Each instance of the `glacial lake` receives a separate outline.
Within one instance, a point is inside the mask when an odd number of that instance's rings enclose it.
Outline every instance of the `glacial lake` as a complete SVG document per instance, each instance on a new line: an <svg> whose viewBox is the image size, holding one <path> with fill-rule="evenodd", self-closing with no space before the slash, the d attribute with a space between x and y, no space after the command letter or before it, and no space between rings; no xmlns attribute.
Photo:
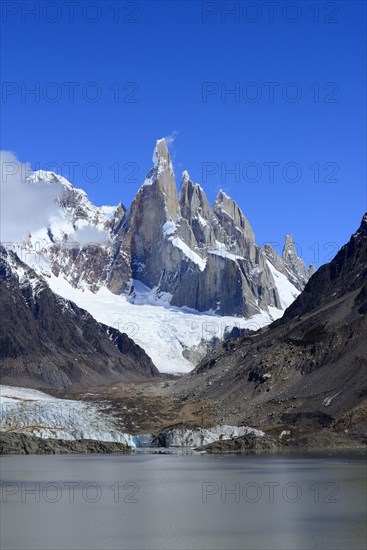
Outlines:
<svg viewBox="0 0 367 550"><path fill-rule="evenodd" d="M308 550L319 549L364 550L366 546L366 469L364 456L330 455L260 455L234 456L136 454L128 456L115 455L2 456L0 460L1 480L0 549L40 549L54 550L99 549L215 549Z"/></svg>

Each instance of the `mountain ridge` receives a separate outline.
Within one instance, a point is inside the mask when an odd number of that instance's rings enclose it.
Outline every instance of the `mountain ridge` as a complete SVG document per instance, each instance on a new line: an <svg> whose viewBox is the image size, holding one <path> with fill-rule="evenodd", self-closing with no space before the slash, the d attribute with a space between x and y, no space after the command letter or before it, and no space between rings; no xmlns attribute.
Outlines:
<svg viewBox="0 0 367 550"><path fill-rule="evenodd" d="M268 244L263 248L256 244L254 233L249 222L237 204L223 191L219 191L213 205L210 205L203 188L191 181L188 171L184 171L178 190L169 153L164 139L159 139L153 152L153 165L128 209L121 202L115 207L97 207L92 204L83 190L75 188L64 178L52 172L37 171L29 176L28 183L40 187L44 185L57 188L56 199L58 209L49 220L49 224L26 237L26 245L33 250L56 276L63 276L75 287L86 287L95 292L104 285L115 294L133 294L132 280L138 280L150 288L169 296L172 306L190 308L202 312L211 310L221 315L236 315L248 318L263 311L279 310L277 317L303 288L311 272L299 257L292 241L287 239L281 257ZM283 289L268 262L291 283L285 296L281 296ZM31 267L37 268L36 261Z"/></svg>

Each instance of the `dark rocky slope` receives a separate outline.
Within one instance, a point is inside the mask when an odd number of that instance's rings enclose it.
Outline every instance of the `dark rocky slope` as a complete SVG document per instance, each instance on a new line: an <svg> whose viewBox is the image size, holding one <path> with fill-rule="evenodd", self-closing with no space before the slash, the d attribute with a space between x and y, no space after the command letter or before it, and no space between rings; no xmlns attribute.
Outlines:
<svg viewBox="0 0 367 550"><path fill-rule="evenodd" d="M347 434L362 442L366 417L367 365L367 213L359 229L339 252L332 262L321 267L311 278L302 293L286 311L282 319L252 335L244 335L237 339L227 341L203 360L194 371L176 383L173 389L174 394L196 400L209 399L213 404L213 422L268 427L275 426L326 429Z"/></svg>
<svg viewBox="0 0 367 550"><path fill-rule="evenodd" d="M0 245L0 383L39 388L95 385L126 380L140 380L158 377L159 373L147 354L125 334L121 333L117 330L97 322L90 314L53 293L44 279L27 266L12 252L8 252Z"/></svg>

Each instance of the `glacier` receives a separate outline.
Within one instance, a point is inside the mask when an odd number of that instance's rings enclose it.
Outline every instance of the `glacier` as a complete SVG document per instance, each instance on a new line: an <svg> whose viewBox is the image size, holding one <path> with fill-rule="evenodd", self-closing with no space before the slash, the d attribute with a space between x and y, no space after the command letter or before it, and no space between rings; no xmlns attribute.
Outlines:
<svg viewBox="0 0 367 550"><path fill-rule="evenodd" d="M42 438L62 439L67 440L92 439L100 441L124 443L134 448L136 446L131 435L118 431L110 418L102 412L94 405L87 402L57 398L40 391L32 389L0 385L0 431L7 432L19 432Z"/></svg>
<svg viewBox="0 0 367 550"><path fill-rule="evenodd" d="M85 401L81 401L57 398L40 391L33 389L0 385L0 432L17 432L42 438L61 439L69 441L75 440L88 439L99 441L124 443L132 449L151 447L200 447L218 440L226 440L250 434L260 437L265 436L264 432L248 426L241 426L219 425L207 428L190 428L180 427L161 431L158 435L146 434L133 435L118 431L114 425L113 420L101 411L98 406Z"/></svg>
<svg viewBox="0 0 367 550"><path fill-rule="evenodd" d="M51 289L57 294L66 299L73 301L80 307L87 310L96 320L125 332L139 345L145 350L159 370L163 373L177 374L186 373L192 370L194 365L184 357L183 352L187 349L204 345L214 337L222 339L226 328L230 329L234 327L245 328L256 330L268 324L277 316L281 316L284 312L275 308L271 314L263 312L248 319L226 316L218 316L208 312L204 314L188 308L180 308L170 305L166 298L157 299L155 305L152 293L145 287L145 292L141 292L133 298L135 303L131 303L126 295L115 295L105 287L100 288L95 294L88 289L73 288L67 280L50 273L47 281ZM144 288L141 284L140 289Z"/></svg>

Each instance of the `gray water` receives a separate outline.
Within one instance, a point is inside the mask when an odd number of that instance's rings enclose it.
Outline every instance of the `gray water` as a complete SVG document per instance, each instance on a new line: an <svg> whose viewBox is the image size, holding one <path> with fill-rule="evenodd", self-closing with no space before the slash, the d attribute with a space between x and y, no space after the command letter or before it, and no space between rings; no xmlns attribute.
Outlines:
<svg viewBox="0 0 367 550"><path fill-rule="evenodd" d="M366 502L365 469L363 457L348 458L341 456L204 456L143 455L6 456L1 458L1 484L0 549L63 549L260 549L265 550L310 549L366 549Z"/></svg>

